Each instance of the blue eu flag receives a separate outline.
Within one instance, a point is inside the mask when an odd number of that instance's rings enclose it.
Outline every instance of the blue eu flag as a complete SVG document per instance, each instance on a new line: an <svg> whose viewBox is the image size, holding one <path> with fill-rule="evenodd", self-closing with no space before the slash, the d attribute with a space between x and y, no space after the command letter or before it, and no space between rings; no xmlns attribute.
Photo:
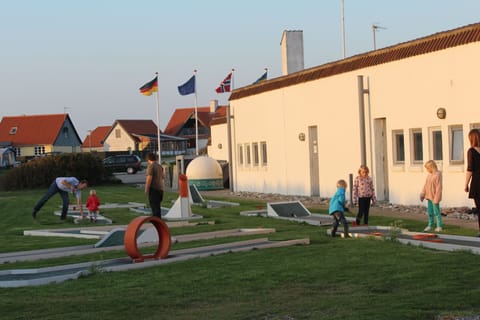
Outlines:
<svg viewBox="0 0 480 320"><path fill-rule="evenodd" d="M195 93L195 75L193 75L187 82L182 85L178 86L178 90L181 96L182 95L188 95L194 93Z"/></svg>

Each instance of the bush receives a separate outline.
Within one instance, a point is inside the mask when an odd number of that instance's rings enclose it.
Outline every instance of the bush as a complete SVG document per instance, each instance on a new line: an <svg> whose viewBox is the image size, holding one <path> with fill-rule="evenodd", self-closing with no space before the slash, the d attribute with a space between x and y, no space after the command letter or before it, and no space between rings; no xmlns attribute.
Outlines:
<svg viewBox="0 0 480 320"><path fill-rule="evenodd" d="M0 176L0 189L8 191L42 187L48 187L56 177L67 177L71 176L76 177L80 180L87 179L90 185L97 185L112 180L112 173L106 170L100 157L89 153L72 153L70 154L64 154L53 156L47 156L43 158L38 158L29 162L25 163L18 167L9 170L4 175Z"/></svg>

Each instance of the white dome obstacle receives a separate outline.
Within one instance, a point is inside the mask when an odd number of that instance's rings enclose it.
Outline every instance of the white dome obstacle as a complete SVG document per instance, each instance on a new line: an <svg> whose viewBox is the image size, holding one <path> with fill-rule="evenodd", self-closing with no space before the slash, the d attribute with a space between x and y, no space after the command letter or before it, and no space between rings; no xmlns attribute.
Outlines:
<svg viewBox="0 0 480 320"><path fill-rule="evenodd" d="M187 168L186 173L189 178L189 183L196 186L198 190L214 190L223 189L223 174L222 169L219 163L214 159L210 157L206 156L199 156L194 159L189 163Z"/></svg>

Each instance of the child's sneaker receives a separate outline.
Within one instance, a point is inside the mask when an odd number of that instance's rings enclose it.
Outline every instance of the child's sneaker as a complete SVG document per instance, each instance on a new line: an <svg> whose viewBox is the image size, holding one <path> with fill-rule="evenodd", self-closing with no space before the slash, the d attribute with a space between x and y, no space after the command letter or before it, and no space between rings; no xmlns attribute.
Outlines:
<svg viewBox="0 0 480 320"><path fill-rule="evenodd" d="M433 229L429 226L427 226L423 231L427 232L432 230Z"/></svg>
<svg viewBox="0 0 480 320"><path fill-rule="evenodd" d="M442 227L437 227L436 229L435 227L435 232L441 232L442 231Z"/></svg>

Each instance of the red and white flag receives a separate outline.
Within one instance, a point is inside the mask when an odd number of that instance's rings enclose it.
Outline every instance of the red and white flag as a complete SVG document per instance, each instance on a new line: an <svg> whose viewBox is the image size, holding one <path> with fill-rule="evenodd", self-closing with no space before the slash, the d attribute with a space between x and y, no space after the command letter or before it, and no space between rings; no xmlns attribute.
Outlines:
<svg viewBox="0 0 480 320"><path fill-rule="evenodd" d="M230 72L215 91L218 93L230 92L231 90L231 84L232 72Z"/></svg>

